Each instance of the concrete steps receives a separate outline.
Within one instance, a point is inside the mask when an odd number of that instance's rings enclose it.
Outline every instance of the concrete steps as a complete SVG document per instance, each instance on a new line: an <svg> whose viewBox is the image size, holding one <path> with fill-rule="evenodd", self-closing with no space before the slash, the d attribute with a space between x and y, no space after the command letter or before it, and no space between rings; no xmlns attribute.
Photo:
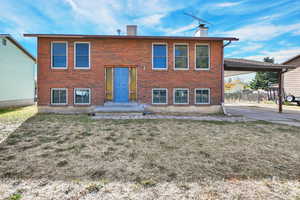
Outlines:
<svg viewBox="0 0 300 200"><path fill-rule="evenodd" d="M103 105L105 106L98 106L94 109L94 113L126 113L130 112L143 113L145 109L144 110L144 105L133 102L127 103L121 103L107 102Z"/></svg>

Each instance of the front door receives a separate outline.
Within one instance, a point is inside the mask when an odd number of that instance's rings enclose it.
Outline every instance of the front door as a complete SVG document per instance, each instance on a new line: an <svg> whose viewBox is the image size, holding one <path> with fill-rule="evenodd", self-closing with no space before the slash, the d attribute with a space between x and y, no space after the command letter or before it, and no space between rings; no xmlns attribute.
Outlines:
<svg viewBox="0 0 300 200"><path fill-rule="evenodd" d="M128 85L129 81L129 69L127 68L114 68L114 101L122 103L129 102L129 89Z"/></svg>

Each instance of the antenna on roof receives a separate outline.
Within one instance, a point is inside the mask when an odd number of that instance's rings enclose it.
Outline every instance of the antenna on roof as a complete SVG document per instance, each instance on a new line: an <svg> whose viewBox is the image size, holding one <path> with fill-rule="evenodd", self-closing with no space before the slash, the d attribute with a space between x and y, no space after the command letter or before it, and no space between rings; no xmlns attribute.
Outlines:
<svg viewBox="0 0 300 200"><path fill-rule="evenodd" d="M193 18L194 19L198 21L198 26L192 29L196 29L196 32L195 30L194 36L207 37L208 33L208 27L204 26L208 24L211 25L212 25L211 23L203 19L189 13L185 12L184 11L184 15L186 15Z"/></svg>

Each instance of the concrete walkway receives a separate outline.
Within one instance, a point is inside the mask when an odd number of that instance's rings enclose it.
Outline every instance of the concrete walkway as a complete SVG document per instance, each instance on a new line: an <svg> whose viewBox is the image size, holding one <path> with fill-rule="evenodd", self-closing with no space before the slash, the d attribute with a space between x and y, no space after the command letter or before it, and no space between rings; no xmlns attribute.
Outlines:
<svg viewBox="0 0 300 200"><path fill-rule="evenodd" d="M246 106L240 105L225 105L225 107L227 114L235 115L239 116L243 116L250 119L257 120L262 120L274 123L278 123L290 125L295 126L299 126L300 128L300 111L296 109L294 110L286 110L285 109L283 113L278 113L277 109L276 108L264 107ZM299 132L300 134L300 129Z"/></svg>

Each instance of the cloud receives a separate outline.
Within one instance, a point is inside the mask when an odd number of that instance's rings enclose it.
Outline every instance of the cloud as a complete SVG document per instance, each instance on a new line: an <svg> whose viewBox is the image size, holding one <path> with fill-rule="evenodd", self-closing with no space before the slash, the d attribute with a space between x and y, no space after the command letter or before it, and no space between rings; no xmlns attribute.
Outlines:
<svg viewBox="0 0 300 200"><path fill-rule="evenodd" d="M155 15L144 16L146 17L138 18L136 21L135 19L136 23L140 24L144 24L146 26L151 26L156 25L161 23L161 19L166 15L164 14L153 14Z"/></svg>
<svg viewBox="0 0 300 200"><path fill-rule="evenodd" d="M295 47L293 48L285 49L274 51L262 51L260 52L256 55L251 56L247 56L244 58L251 59L261 61L262 61L264 57L274 57L276 63L281 63L289 59L290 58L295 56L299 54L300 50L300 47Z"/></svg>
<svg viewBox="0 0 300 200"><path fill-rule="evenodd" d="M278 36L288 33L292 33L297 34L300 30L300 23L293 24L287 25L276 25L268 23L256 23L258 24L253 24L244 26L240 28L231 31L227 31L219 34L237 37L242 41L266 41Z"/></svg>
<svg viewBox="0 0 300 200"><path fill-rule="evenodd" d="M215 4L216 7L221 7L222 8L236 6L242 3L240 2L225 2L221 3Z"/></svg>

